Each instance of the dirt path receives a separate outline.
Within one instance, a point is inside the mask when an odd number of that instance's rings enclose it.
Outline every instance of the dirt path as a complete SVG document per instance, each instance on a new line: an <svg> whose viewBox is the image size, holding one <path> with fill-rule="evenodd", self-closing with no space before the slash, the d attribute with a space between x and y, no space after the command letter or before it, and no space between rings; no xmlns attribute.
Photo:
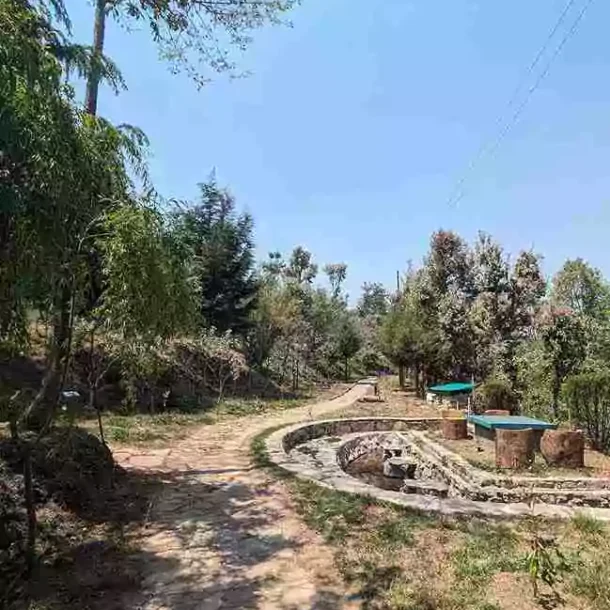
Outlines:
<svg viewBox="0 0 610 610"><path fill-rule="evenodd" d="M115 451L116 458L124 467L163 473L163 489L153 505L141 545L145 576L141 594L128 602L128 607L144 610L207 610L249 608L294 610L311 609L349 609L358 607L346 601L340 577L333 565L331 551L324 546L318 536L304 525L296 514L284 486L250 464L249 443L255 435L272 426L319 418L324 414L347 407L371 390L371 386L357 385L338 398L273 414L240 419L202 427L170 449L135 450L123 449Z"/></svg>

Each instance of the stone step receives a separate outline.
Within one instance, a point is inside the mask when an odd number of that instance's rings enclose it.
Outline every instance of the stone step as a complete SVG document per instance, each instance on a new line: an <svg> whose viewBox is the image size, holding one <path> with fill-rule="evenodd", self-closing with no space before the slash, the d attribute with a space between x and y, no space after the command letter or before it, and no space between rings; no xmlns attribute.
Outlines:
<svg viewBox="0 0 610 610"><path fill-rule="evenodd" d="M415 493L423 495L428 495L438 497L447 497L449 489L449 486L443 483L429 480L419 480L405 479L402 486L401 491L405 493Z"/></svg>
<svg viewBox="0 0 610 610"><path fill-rule="evenodd" d="M383 472L384 476L394 478L407 478L411 479L415 476L415 472L417 467L417 462L403 457L391 457L383 460Z"/></svg>

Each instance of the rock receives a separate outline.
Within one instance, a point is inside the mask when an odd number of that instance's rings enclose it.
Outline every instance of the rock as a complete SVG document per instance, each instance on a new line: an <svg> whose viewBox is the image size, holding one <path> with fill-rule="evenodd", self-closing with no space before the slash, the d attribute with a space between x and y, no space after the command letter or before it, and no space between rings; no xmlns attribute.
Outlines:
<svg viewBox="0 0 610 610"><path fill-rule="evenodd" d="M385 401L381 396L377 395L372 395L374 396L365 396L361 398L360 398L359 402L362 403L384 403Z"/></svg>
<svg viewBox="0 0 610 610"><path fill-rule="evenodd" d="M406 479L401 490L403 493L415 493L425 495L440 497L447 497L449 489L448 485L443 483L429 480L414 480Z"/></svg>
<svg viewBox="0 0 610 610"><path fill-rule="evenodd" d="M417 467L417 463L413 461L400 457L392 457L383 461L383 472L384 476L392 478L404 478L413 479L415 475L415 471Z"/></svg>
<svg viewBox="0 0 610 610"><path fill-rule="evenodd" d="M571 468L580 468L584 467L584 456L585 440L582 431L562 430L546 430L541 439L540 446L541 452L547 464L563 466Z"/></svg>

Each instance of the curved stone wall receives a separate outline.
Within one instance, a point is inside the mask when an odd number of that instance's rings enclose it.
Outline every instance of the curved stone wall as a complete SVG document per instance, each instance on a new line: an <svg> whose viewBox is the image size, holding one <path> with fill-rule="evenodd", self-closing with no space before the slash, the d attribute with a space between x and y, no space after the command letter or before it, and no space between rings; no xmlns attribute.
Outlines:
<svg viewBox="0 0 610 610"><path fill-rule="evenodd" d="M557 518L568 518L580 512L610 522L610 489L596 487L607 483L588 479L593 486L586 489L586 479L556 479L497 475L477 469L459 456L427 438L421 431L440 426L440 418L366 418L318 421L295 425L275 431L267 438L266 445L270 460L280 467L298 476L341 491L370 496L417 510L453 515L476 514L495 517L511 517L532 515L528 501L533 494L539 500L534 507L534 514ZM425 467L434 469L434 475L445 480L451 489L450 498L441 498L383 490L349 476L341 467L379 445L378 435L383 432L398 432L417 459L426 461ZM321 437L342 437L340 446L319 444L315 460L309 459L294 448ZM512 487L503 483L512 482Z"/></svg>

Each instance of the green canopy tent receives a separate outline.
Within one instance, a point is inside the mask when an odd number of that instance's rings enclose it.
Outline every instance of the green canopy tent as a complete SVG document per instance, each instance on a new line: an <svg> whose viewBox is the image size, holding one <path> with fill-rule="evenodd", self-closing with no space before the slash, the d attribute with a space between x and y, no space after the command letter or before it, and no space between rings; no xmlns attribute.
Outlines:
<svg viewBox="0 0 610 610"><path fill-rule="evenodd" d="M465 383L461 382L451 382L453 383L442 384L429 387L427 391L437 394L446 395L463 394L467 394L472 392L474 388L474 383L468 382Z"/></svg>
<svg viewBox="0 0 610 610"><path fill-rule="evenodd" d="M475 385L473 382L452 382L428 387L428 392L441 397L440 402L442 403L444 399L448 399L450 403L455 403L456 408L460 408L460 404L466 407L468 413L470 413L471 406L470 403L470 396L474 389Z"/></svg>

